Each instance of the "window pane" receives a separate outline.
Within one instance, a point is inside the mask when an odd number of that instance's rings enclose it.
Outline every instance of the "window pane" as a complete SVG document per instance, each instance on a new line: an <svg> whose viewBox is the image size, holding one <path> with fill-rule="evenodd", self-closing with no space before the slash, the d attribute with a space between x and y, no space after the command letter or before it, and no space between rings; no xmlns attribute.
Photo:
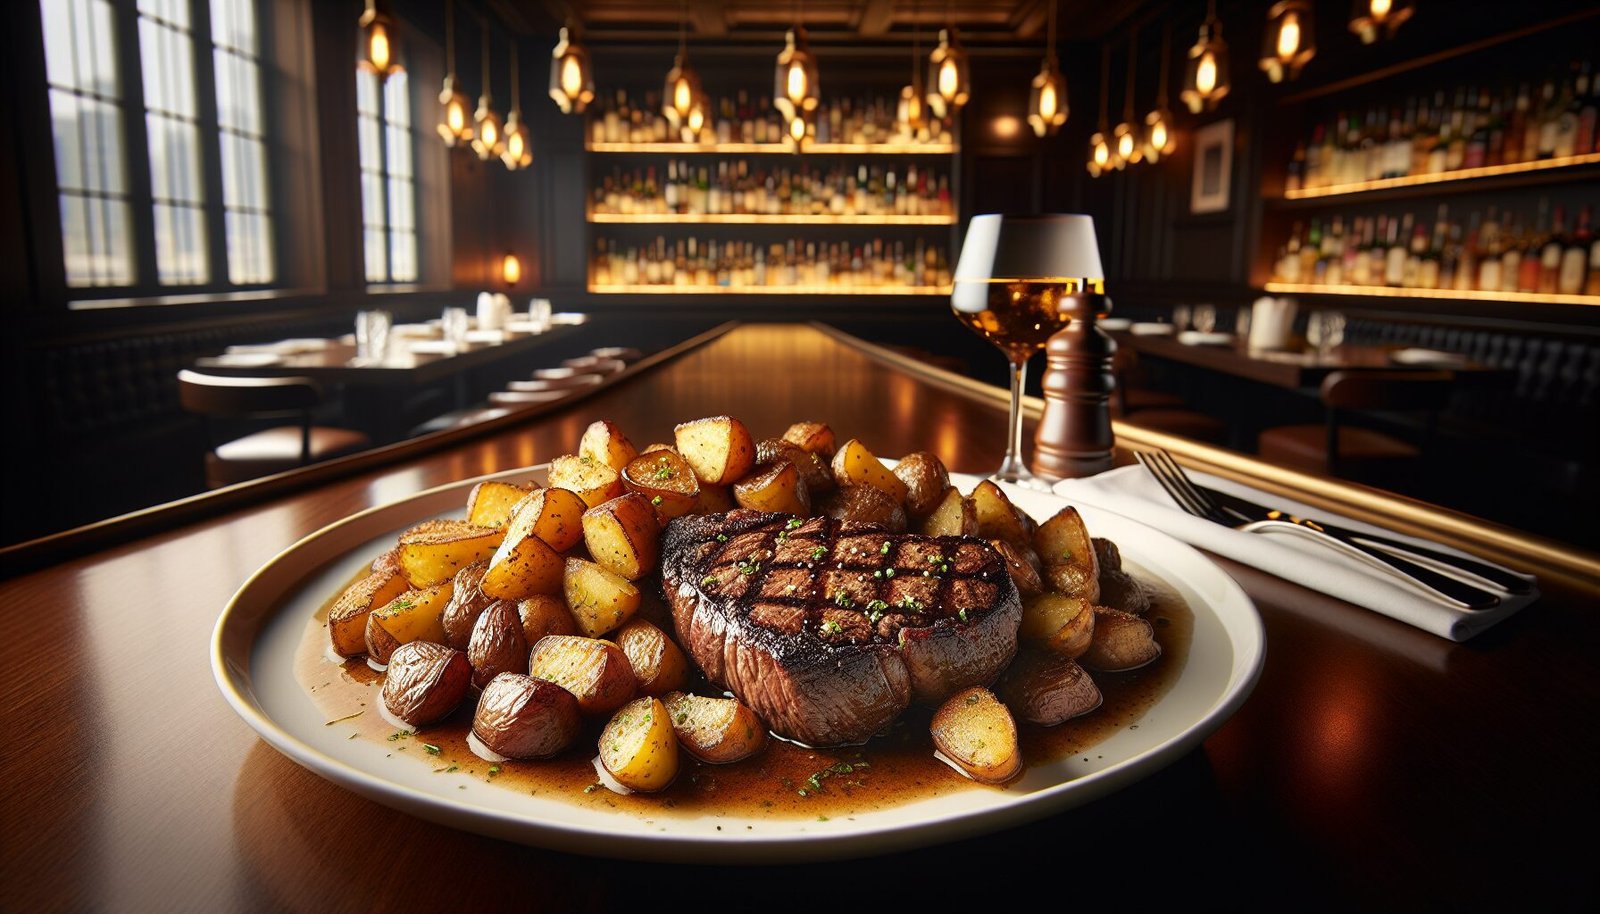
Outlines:
<svg viewBox="0 0 1600 914"><path fill-rule="evenodd" d="M235 284L257 284L269 282L273 279L271 267L271 226L269 218L261 214L231 212L226 215L229 259L229 281Z"/></svg>
<svg viewBox="0 0 1600 914"><path fill-rule="evenodd" d="M385 282L388 278L388 271L386 255L386 234L380 229L369 229L364 232L365 273L368 282Z"/></svg>
<svg viewBox="0 0 1600 914"><path fill-rule="evenodd" d="M216 74L219 126L259 136L263 134L258 64L230 51L219 49L214 54Z"/></svg>
<svg viewBox="0 0 1600 914"><path fill-rule="evenodd" d="M410 110L411 106L407 74L402 70L391 74L384 84L384 117L391 123L407 126L411 123Z"/></svg>
<svg viewBox="0 0 1600 914"><path fill-rule="evenodd" d="M416 237L414 232L406 231L392 231L390 235L391 245L391 279L398 282L411 282L417 280L416 259Z"/></svg>
<svg viewBox="0 0 1600 914"><path fill-rule="evenodd" d="M377 77L369 71L357 69L358 113L375 117L379 115Z"/></svg>
<svg viewBox="0 0 1600 914"><path fill-rule="evenodd" d="M214 43L243 51L250 54L257 53L255 18L255 4L250 0L211 0L212 35Z"/></svg>
<svg viewBox="0 0 1600 914"><path fill-rule="evenodd" d="M196 105L193 81L193 47L189 34L152 19L141 18L139 23L141 60L146 107L190 118L196 117Z"/></svg>
<svg viewBox="0 0 1600 914"><path fill-rule="evenodd" d="M153 209L157 255L157 273L162 285L198 284L207 281L208 273L203 210L191 206L156 204Z"/></svg>
<svg viewBox="0 0 1600 914"><path fill-rule="evenodd" d="M152 113L146 119L150 157L153 198L160 201L202 202L201 169L198 147L198 129L195 125L176 120L166 116Z"/></svg>
<svg viewBox="0 0 1600 914"><path fill-rule="evenodd" d="M413 145L415 138L410 131L411 105L409 82L402 70L381 83L372 73L357 69L358 116L357 129L362 178L362 197L367 281L414 282L417 278Z"/></svg>

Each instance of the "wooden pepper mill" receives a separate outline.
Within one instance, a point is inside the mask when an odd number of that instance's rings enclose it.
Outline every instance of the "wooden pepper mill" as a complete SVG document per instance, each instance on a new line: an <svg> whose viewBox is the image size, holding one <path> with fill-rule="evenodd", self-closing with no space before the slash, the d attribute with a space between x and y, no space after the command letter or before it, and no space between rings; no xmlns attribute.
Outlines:
<svg viewBox="0 0 1600 914"><path fill-rule="evenodd" d="M1112 310L1109 297L1092 291L1083 291L1063 296L1058 307L1073 317L1067 327L1051 336L1046 347L1047 365L1041 381L1045 404L1036 433L1032 470L1039 475L1054 478L1076 478L1092 475L1112 468L1114 436L1111 424L1110 398L1114 390L1113 357L1117 344L1098 327L1096 321Z"/></svg>

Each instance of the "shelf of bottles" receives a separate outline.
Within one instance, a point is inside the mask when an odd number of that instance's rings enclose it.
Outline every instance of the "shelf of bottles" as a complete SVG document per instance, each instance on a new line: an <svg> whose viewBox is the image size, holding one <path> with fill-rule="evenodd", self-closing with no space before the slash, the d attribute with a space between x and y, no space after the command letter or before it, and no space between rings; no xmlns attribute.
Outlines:
<svg viewBox="0 0 1600 914"><path fill-rule="evenodd" d="M713 104L713 115L697 135L673 129L666 119L658 93L646 93L642 100L629 97L624 89L608 96L590 118L585 145L590 152L689 154L779 154L858 155L950 155L958 151L949 121L930 117L927 124L912 134L897 125L894 104L882 99L843 99L835 103L824 102L810 117L807 138L798 148L786 134L780 118L769 97L753 97L741 90L734 98L725 97Z"/></svg>
<svg viewBox="0 0 1600 914"><path fill-rule="evenodd" d="M639 294L912 295L941 295L949 293L950 269L946 247L922 241L885 243L881 238L859 244L796 239L770 244L737 239L678 238L671 242L660 236L647 244L623 247L598 240L589 271L591 292Z"/></svg>
<svg viewBox="0 0 1600 914"><path fill-rule="evenodd" d="M878 164L814 169L806 165L751 168L748 160L718 162L714 167L671 159L662 173L654 166L626 169L615 167L592 192L588 221L602 223L950 225L955 222L948 175L913 163L900 168Z"/></svg>

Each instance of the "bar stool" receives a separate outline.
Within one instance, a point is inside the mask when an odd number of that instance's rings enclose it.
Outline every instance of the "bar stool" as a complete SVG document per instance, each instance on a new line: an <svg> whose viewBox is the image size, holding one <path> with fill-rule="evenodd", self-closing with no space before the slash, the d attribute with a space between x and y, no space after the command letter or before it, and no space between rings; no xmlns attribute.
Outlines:
<svg viewBox="0 0 1600 914"><path fill-rule="evenodd" d="M1339 371L1326 376L1320 388L1320 398L1326 408L1326 423L1274 427L1261 432L1258 439L1258 455L1268 462L1319 474L1364 478L1389 477L1410 467L1432 437L1438 414L1448 403L1454 376L1446 371ZM1426 415L1421 445L1378 430L1345 424L1348 410L1421 413Z"/></svg>
<svg viewBox="0 0 1600 914"><path fill-rule="evenodd" d="M311 409L324 401L322 389L314 380L302 377L239 377L210 375L183 369L177 374L181 407L202 417L210 447L204 460L208 487L216 488L364 450L372 444L367 435L350 429L312 425ZM266 429L217 445L212 436L212 419L225 418L261 420L297 417L299 422Z"/></svg>

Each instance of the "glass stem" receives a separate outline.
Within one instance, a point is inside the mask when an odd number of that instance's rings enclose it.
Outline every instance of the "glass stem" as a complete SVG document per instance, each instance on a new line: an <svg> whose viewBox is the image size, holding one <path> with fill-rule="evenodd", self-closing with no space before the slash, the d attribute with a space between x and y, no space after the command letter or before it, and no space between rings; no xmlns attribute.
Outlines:
<svg viewBox="0 0 1600 914"><path fill-rule="evenodd" d="M1022 460L1022 434L1023 426L1021 412L1022 398L1025 387L1027 359L1010 361L1011 377L1009 419L1007 438L1007 452L1003 463L993 478L1009 482L1022 482L1033 479L1033 475Z"/></svg>

